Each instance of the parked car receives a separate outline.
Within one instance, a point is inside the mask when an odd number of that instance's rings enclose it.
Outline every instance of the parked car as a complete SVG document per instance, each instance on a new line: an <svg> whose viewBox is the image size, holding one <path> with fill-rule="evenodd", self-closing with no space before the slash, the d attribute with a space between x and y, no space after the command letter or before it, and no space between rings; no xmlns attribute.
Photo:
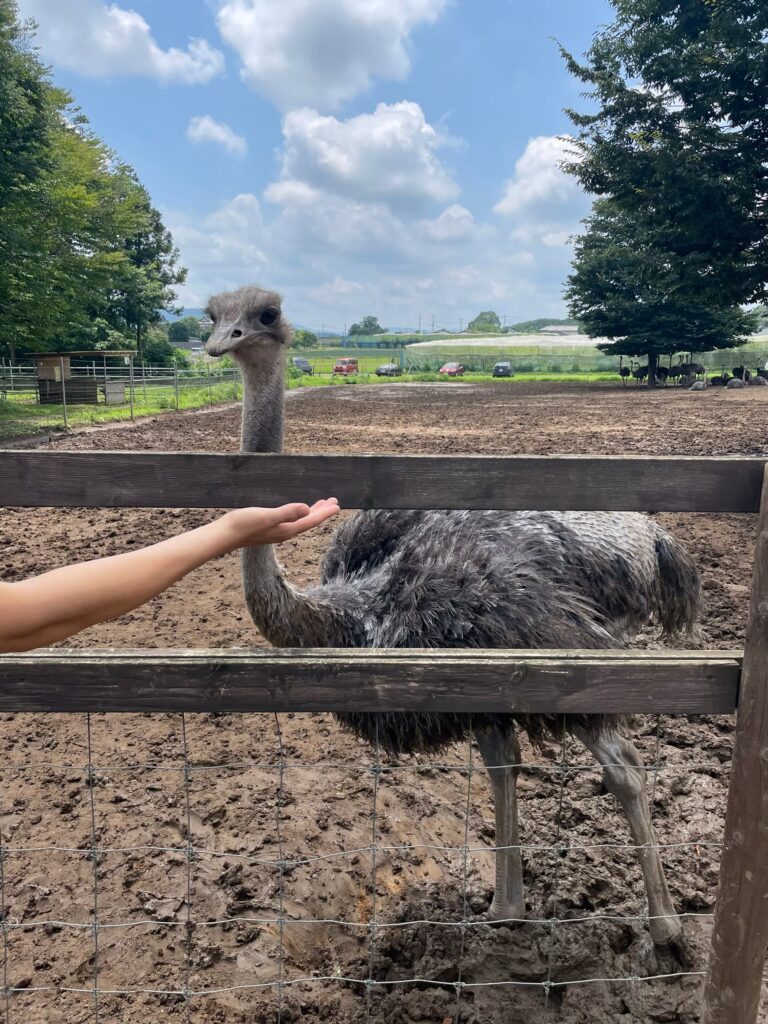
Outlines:
<svg viewBox="0 0 768 1024"><path fill-rule="evenodd" d="M462 364L455 362L448 362L441 367L438 372L442 375L454 377L463 375L465 372L465 368Z"/></svg>
<svg viewBox="0 0 768 1024"><path fill-rule="evenodd" d="M306 374L311 375L313 374L313 367L305 357L292 357L292 365L297 369Z"/></svg>
<svg viewBox="0 0 768 1024"><path fill-rule="evenodd" d="M393 377L402 375L403 372L401 367L398 364L390 363L380 365L376 368L375 372L377 376L386 376Z"/></svg>
<svg viewBox="0 0 768 1024"><path fill-rule="evenodd" d="M334 375L341 375L348 376L357 374L359 372L358 361L357 359L347 358L339 358L335 363L332 371Z"/></svg>
<svg viewBox="0 0 768 1024"><path fill-rule="evenodd" d="M515 371L512 367L510 362L506 361L499 361L493 366L492 375L494 378L499 377L509 377L513 376Z"/></svg>

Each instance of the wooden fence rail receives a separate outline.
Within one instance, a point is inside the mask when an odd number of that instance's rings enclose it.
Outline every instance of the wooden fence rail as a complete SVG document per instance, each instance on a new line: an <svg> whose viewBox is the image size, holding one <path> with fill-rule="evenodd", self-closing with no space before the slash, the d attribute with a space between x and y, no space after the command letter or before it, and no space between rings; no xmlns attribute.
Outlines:
<svg viewBox="0 0 768 1024"><path fill-rule="evenodd" d="M28 507L233 507L336 495L346 508L759 512L756 559L744 656L731 652L305 650L293 651L50 651L0 656L0 711L258 711L397 710L590 713L738 713L720 885L705 1002L706 1024L755 1024L768 934L768 490L764 458L326 456L0 451L0 505Z"/></svg>
<svg viewBox="0 0 768 1024"><path fill-rule="evenodd" d="M394 711L613 713L730 714L736 709L741 652L635 652L593 651L300 649L275 651L181 650L62 651L53 649L32 654L0 655L0 711L183 712Z"/></svg>
<svg viewBox="0 0 768 1024"><path fill-rule="evenodd" d="M758 512L765 458L528 456L447 456L207 454L177 453L0 451L0 505L88 507L185 507L224 508L256 504L270 505L334 494L345 508L447 509Z"/></svg>

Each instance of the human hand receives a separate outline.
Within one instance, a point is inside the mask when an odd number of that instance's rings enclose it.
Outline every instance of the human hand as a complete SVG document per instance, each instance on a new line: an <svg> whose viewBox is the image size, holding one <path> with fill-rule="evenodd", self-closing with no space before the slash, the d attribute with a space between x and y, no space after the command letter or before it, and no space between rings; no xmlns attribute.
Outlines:
<svg viewBox="0 0 768 1024"><path fill-rule="evenodd" d="M256 507L237 509L225 514L219 521L225 532L226 550L234 550L241 547L281 543L317 526L339 512L338 500L334 497L317 501L311 507L302 503L287 504L276 508L260 508Z"/></svg>

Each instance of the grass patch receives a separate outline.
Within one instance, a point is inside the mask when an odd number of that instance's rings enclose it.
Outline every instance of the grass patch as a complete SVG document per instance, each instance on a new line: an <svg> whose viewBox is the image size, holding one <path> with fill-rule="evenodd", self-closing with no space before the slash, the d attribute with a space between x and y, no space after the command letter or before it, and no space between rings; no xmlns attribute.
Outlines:
<svg viewBox="0 0 768 1024"><path fill-rule="evenodd" d="M500 385L513 385L517 382L560 382L564 383L605 382L619 382L620 378L614 372L554 373L541 372L533 373L517 373L513 378L494 378L490 373L467 373L461 377L453 377L441 376L435 372L419 372L405 374L400 377L378 377L373 374L360 373L354 377L346 378L329 374L305 375L287 380L287 389L314 387L336 387L353 386L357 384L376 385L419 383L439 383L443 384L474 383L491 383Z"/></svg>
<svg viewBox="0 0 768 1024"><path fill-rule="evenodd" d="M17 393L0 400L0 441L56 430L64 430L63 408L59 405L38 405L32 393ZM240 382L229 381L202 387L180 387L178 406L179 410L192 410L239 399L242 394ZM74 428L130 420L130 405L100 405L70 405L67 410L68 426ZM134 418L177 410L174 387L148 387L146 399L141 386L137 385L134 403Z"/></svg>

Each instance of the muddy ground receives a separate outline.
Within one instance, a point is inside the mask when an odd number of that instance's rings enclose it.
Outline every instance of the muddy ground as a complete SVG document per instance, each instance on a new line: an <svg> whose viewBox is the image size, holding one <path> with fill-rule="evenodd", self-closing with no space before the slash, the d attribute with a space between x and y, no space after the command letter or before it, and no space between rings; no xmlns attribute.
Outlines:
<svg viewBox="0 0 768 1024"><path fill-rule="evenodd" d="M192 769L185 789L181 716L93 716L90 757L84 716L3 716L0 830L8 848L2 880L8 922L7 979L16 992L0 1013L11 1024L190 1021L217 1024L305 1021L470 1024L696 1022L717 870L732 732L730 718L662 719L653 815L675 904L686 915L687 961L655 952L648 936L641 874L629 849L629 830L587 756L571 744L560 819L562 854L540 849L555 842L560 794L559 749L524 753L531 766L519 780L529 924L491 928L481 922L492 886L492 811L484 772L467 777L468 745L436 760L417 757L386 763L377 794L377 897L371 890L371 751L324 716L279 716L287 769L278 801L278 737L272 716L187 715L186 740ZM300 452L767 454L767 391L687 393L554 385L404 386L293 391L287 404L287 450ZM183 510L0 510L0 573L12 580L71 561L122 551L199 524L214 514ZM80 647L262 646L243 605L235 555L204 567L140 611L82 634L71 644ZM696 555L704 578L706 605L700 646L725 649L742 644L755 520L749 516L662 515L661 519ZM133 427L97 430L50 444L57 448L224 451L238 447L239 410L225 410L158 417ZM290 578L299 585L314 580L332 525L281 548ZM639 718L634 732L649 763L656 759L657 722ZM673 980L592 980L642 978L682 971L693 973ZM281 1007L272 981L326 978L284 986ZM101 996L56 991L93 988L95 967ZM184 857L189 819L196 858ZM100 855L88 855L94 817ZM94 894L98 913L98 957L94 957ZM218 990L186 1002L175 993ZM546 1000L540 983L549 977L558 984ZM467 802L469 856L462 852ZM639 639L641 647L658 643L652 630ZM92 788L83 766L97 765ZM279 957L282 902L284 958ZM560 926L542 923L555 910ZM356 984L370 976L384 986Z"/></svg>

